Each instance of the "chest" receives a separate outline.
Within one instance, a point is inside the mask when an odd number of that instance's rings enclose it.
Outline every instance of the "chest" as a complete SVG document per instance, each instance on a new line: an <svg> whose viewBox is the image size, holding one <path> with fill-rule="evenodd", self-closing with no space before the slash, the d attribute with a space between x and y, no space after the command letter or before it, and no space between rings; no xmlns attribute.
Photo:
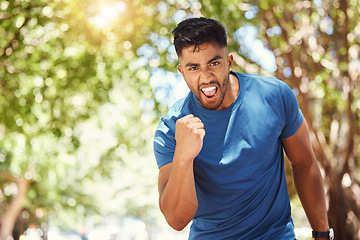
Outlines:
<svg viewBox="0 0 360 240"><path fill-rule="evenodd" d="M244 105L227 116L220 119L209 119L204 121L206 134L201 152L195 160L196 168L195 174L203 177L208 181L221 181L222 183L234 180L234 176L239 181L244 181L262 174L275 165L279 158L281 151L281 143L279 139L284 123L281 112L265 103L252 103Z"/></svg>

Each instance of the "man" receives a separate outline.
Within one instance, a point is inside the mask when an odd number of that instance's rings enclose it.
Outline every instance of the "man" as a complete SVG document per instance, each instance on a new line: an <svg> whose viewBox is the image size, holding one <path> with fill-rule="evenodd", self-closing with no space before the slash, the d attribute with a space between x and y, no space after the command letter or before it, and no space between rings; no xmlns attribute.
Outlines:
<svg viewBox="0 0 360 240"><path fill-rule="evenodd" d="M155 135L154 150L159 168L159 202L160 208L170 226L177 230L181 230L192 220L189 239L201 240L218 239L295 239L294 229L285 177L283 147L292 165L295 185L311 226L317 234L325 234L327 238L329 228L327 218L325 197L322 179L310 142L307 125L298 106L296 98L289 87L278 79L235 72L231 71L234 56L228 54L226 30L218 21L204 18L192 18L181 22L173 32L175 46L179 60L178 70L184 78L190 90L188 95L174 104L166 116L162 118Z"/></svg>

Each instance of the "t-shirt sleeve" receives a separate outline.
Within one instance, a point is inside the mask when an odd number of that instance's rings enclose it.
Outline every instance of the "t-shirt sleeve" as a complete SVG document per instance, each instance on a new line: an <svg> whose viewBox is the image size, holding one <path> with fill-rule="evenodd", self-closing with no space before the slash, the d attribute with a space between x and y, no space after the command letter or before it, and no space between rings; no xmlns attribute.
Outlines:
<svg viewBox="0 0 360 240"><path fill-rule="evenodd" d="M289 86L285 83L279 80L279 85L285 112L285 122L284 127L280 136L280 138L286 138L290 137L294 134L296 133L302 122L304 117L299 107L298 102L294 93Z"/></svg>
<svg viewBox="0 0 360 240"><path fill-rule="evenodd" d="M158 127L155 133L154 142L154 154L157 162L158 168L159 168L173 161L173 157L175 149L176 144L175 137L175 132L173 128L162 119L160 122Z"/></svg>

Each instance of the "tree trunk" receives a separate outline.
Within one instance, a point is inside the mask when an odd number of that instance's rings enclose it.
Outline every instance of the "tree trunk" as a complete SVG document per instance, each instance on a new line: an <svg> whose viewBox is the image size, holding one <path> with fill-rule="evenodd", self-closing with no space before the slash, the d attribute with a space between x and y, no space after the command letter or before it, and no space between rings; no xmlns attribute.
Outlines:
<svg viewBox="0 0 360 240"><path fill-rule="evenodd" d="M328 214L330 226L334 227L335 235L335 239L357 240L360 239L360 234L359 230L360 224L359 216L360 208L360 199L356 194L360 189L359 185L357 181L353 181L350 186L344 186L342 182L343 177L341 173L337 172L333 172L328 175L329 183L329 209Z"/></svg>
<svg viewBox="0 0 360 240"><path fill-rule="evenodd" d="M15 180L18 190L18 194L14 197L6 210L6 211L5 215L1 218L0 240L6 240L8 236L12 236L13 228L14 228L17 217L21 212L26 195L29 188L30 187L31 179L19 178Z"/></svg>
<svg viewBox="0 0 360 240"><path fill-rule="evenodd" d="M335 239L345 239L352 240L352 238L347 238L345 229L346 219L346 213L345 215L346 210L344 204L344 194L341 182L341 180L338 173L334 173L329 176L329 209L328 214L330 225L335 231Z"/></svg>

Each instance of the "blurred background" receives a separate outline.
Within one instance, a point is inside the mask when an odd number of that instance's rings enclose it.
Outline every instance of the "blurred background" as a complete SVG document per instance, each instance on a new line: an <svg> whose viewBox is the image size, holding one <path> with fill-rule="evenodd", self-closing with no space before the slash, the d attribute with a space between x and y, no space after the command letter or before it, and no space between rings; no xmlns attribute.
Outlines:
<svg viewBox="0 0 360 240"><path fill-rule="evenodd" d="M0 240L37 239L49 240L76 239L103 240L127 239L132 240L187 239L188 228L181 232L175 232L168 227L158 208L157 177L158 171L152 150L153 135L160 118L165 114L169 106L189 91L176 69L177 59L170 33L180 21L190 17L203 16L220 20L227 27L229 48L235 59L233 70L277 77L289 84L297 96L310 129L313 146L325 180L330 225L335 229L336 239L347 240L360 239L359 128L360 96L359 92L360 0L270 1L204 0L77 0L0 0ZM291 176L291 169L287 163L288 185L298 239L310 239L311 231L294 189Z"/></svg>

